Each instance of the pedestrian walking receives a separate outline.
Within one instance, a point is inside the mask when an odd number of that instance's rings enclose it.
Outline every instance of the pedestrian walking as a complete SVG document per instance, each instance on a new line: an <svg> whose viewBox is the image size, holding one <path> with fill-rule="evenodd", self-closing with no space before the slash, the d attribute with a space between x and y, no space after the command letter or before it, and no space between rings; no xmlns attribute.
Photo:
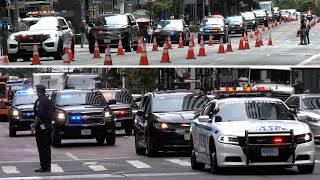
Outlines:
<svg viewBox="0 0 320 180"><path fill-rule="evenodd" d="M51 148L50 148L52 141L52 121L51 119L53 115L53 106L51 102L47 96L45 95L45 91L46 87L42 85L36 85L36 89L38 98L35 103L34 108L34 118L35 116L34 122L31 126L31 132L36 135L35 136L39 154L40 164L40 168L35 170L35 172L51 172Z"/></svg>
<svg viewBox="0 0 320 180"><path fill-rule="evenodd" d="M306 20L304 16L301 16L301 20L300 31L300 45L307 45L307 41L306 39L307 33L307 29Z"/></svg>
<svg viewBox="0 0 320 180"><path fill-rule="evenodd" d="M81 48L83 48L83 46L86 42L86 36L87 26L85 22L85 20L83 20L80 26L80 30L81 40Z"/></svg>

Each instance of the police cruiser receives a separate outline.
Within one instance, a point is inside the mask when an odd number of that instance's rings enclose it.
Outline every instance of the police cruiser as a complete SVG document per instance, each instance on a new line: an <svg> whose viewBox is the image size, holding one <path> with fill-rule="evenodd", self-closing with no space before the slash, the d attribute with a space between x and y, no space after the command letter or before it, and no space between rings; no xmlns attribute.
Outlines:
<svg viewBox="0 0 320 180"><path fill-rule="evenodd" d="M224 88L227 92L217 94L216 98L208 103L203 110L198 118L195 119L191 127L191 163L192 169L203 169L209 163L211 172L216 173L221 172L222 168L229 167L275 166L288 167L297 166L300 173L312 173L314 169L315 159L315 149L313 136L307 124L297 121L294 111L286 106L281 100L268 97L248 97L250 93L254 96L268 96L269 92L265 91L245 92L247 91L236 92L236 88ZM244 90L252 91L247 88Z"/></svg>

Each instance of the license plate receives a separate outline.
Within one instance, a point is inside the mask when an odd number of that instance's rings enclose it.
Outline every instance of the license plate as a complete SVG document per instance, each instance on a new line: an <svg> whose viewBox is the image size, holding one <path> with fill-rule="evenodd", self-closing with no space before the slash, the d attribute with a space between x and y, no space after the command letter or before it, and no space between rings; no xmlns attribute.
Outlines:
<svg viewBox="0 0 320 180"><path fill-rule="evenodd" d="M190 140L190 133L186 133L185 135L184 133L184 140Z"/></svg>
<svg viewBox="0 0 320 180"><path fill-rule="evenodd" d="M272 147L270 148L261 148L261 155L265 157L266 156L278 156L279 154L278 148L276 147Z"/></svg>
<svg viewBox="0 0 320 180"><path fill-rule="evenodd" d="M91 129L82 129L81 131L81 135L91 135Z"/></svg>
<svg viewBox="0 0 320 180"><path fill-rule="evenodd" d="M116 122L115 126L116 124L116 127L121 127L121 122Z"/></svg>
<svg viewBox="0 0 320 180"><path fill-rule="evenodd" d="M33 46L22 46L19 48L27 51L33 51Z"/></svg>
<svg viewBox="0 0 320 180"><path fill-rule="evenodd" d="M231 33L236 33L236 31L231 31Z"/></svg>
<svg viewBox="0 0 320 180"><path fill-rule="evenodd" d="M104 43L111 43L111 40L109 39L104 39Z"/></svg>

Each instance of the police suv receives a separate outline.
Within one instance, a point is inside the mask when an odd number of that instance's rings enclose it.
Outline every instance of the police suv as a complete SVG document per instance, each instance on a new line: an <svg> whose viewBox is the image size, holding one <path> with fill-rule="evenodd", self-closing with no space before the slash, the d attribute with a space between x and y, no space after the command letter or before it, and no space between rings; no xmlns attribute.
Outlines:
<svg viewBox="0 0 320 180"><path fill-rule="evenodd" d="M297 166L300 173L312 173L314 169L315 159L314 138L307 124L297 121L293 110L288 108L281 100L268 97L251 97L254 96L268 96L270 92L236 92L234 88L227 88L227 92L218 94L216 98L207 104L197 119L195 119L191 127L191 163L192 169L203 169L209 163L211 172L218 173L225 167L275 166L288 167ZM244 94L246 97L239 96ZM249 98L247 94L251 94Z"/></svg>
<svg viewBox="0 0 320 180"><path fill-rule="evenodd" d="M38 21L36 21L32 24L26 24L26 26L30 25L28 30L21 31L11 34L7 42L9 62L16 62L20 57L25 61L29 61L33 54L34 45L37 45L40 57L54 57L55 60L61 60L64 53L65 48L74 46L73 33L67 22L63 17L55 16L48 16L44 17L39 17ZM20 23L24 23L23 21Z"/></svg>

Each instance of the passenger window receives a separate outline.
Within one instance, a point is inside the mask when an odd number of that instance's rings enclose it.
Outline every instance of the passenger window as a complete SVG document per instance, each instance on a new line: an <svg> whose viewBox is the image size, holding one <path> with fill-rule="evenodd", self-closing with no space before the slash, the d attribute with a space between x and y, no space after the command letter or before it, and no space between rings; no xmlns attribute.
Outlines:
<svg viewBox="0 0 320 180"><path fill-rule="evenodd" d="M291 97L284 103L288 106L290 106L293 102L295 98L296 97Z"/></svg>

